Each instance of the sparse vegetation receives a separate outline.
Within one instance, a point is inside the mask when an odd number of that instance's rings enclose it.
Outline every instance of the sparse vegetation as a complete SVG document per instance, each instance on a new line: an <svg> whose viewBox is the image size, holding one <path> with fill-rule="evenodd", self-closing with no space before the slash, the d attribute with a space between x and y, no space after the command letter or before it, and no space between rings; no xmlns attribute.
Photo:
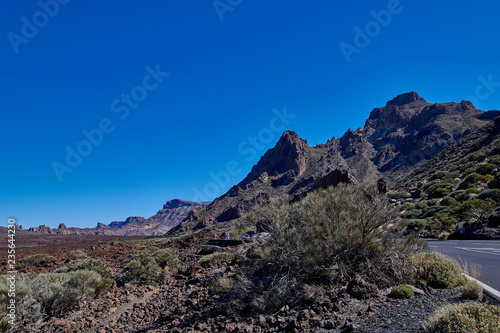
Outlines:
<svg viewBox="0 0 500 333"><path fill-rule="evenodd" d="M224 276L219 276L210 282L208 288L211 293L222 293L229 292L232 288L232 283L231 281L228 277Z"/></svg>
<svg viewBox="0 0 500 333"><path fill-rule="evenodd" d="M500 307L492 305L470 302L468 303L453 305L448 305L438 310L437 312L427 325L425 331L429 333L448 332L448 333L477 332L500 332Z"/></svg>
<svg viewBox="0 0 500 333"><path fill-rule="evenodd" d="M44 254L34 254L36 255L29 256L24 258L20 260L19 265L18 264L19 269L36 268L45 266L50 263L55 262L56 258L52 256Z"/></svg>
<svg viewBox="0 0 500 333"><path fill-rule="evenodd" d="M213 264L217 264L221 262L221 261L228 260L232 258L232 254L225 252L216 252L218 253L214 253L207 255L204 256L198 260L198 264L203 267L207 267Z"/></svg>

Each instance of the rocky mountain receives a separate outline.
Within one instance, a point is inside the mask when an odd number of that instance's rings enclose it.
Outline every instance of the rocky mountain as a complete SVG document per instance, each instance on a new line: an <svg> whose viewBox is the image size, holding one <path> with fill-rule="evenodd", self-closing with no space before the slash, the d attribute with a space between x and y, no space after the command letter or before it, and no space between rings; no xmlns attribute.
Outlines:
<svg viewBox="0 0 500 333"><path fill-rule="evenodd" d="M196 202L186 201L178 199L168 201L155 215L148 218L140 217L129 217L124 221L116 221L112 222L108 225L99 222L95 228L67 228L63 222L57 228L53 228L43 225L36 227L28 228L29 231L38 233L47 234L78 235L114 235L137 236L145 236L162 235L177 225L180 221L186 217L192 209L204 207L211 202Z"/></svg>
<svg viewBox="0 0 500 333"><path fill-rule="evenodd" d="M279 140L275 147L267 151L252 169L245 179L207 206L192 210L186 218L168 233L177 234L192 230L198 230L234 220L243 216L256 206L264 205L277 196L286 194L296 201L315 188L326 187L342 182L357 183L364 186L374 184L382 177L393 179L413 168L418 164L460 140L463 136L491 123L496 111L487 112L476 109L470 102L464 101L460 103L428 103L414 91L397 96L382 107L373 109L363 128L347 131L340 139L333 138L324 144L310 146L293 131L286 131Z"/></svg>

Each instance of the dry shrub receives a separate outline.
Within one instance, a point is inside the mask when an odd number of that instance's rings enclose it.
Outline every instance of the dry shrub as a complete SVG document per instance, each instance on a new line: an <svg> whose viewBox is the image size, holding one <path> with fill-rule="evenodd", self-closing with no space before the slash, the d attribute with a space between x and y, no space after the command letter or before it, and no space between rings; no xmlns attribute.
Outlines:
<svg viewBox="0 0 500 333"><path fill-rule="evenodd" d="M313 192L301 201L293 204L289 203L288 198L281 198L253 213L258 223L263 223L269 226L274 240L265 243L246 258L248 263L243 267L244 281L252 281L251 288L246 289L246 295L240 295L240 299L263 299L262 306L259 310L267 311L279 308L285 304L292 304L305 299L304 285L335 285L344 284L356 276L360 276L380 286L386 287L411 280L414 270L409 258L415 251L423 248L424 244L411 235L402 235L403 227L394 224L395 215L386 198L371 191L365 191L355 186L342 184L338 186Z"/></svg>
<svg viewBox="0 0 500 333"><path fill-rule="evenodd" d="M474 301L456 305L449 305L439 309L426 326L425 331L429 333L438 332L456 333L495 332L500 332L500 307L492 305L475 303Z"/></svg>
<svg viewBox="0 0 500 333"><path fill-rule="evenodd" d="M462 270L457 261L445 255L434 252L429 253L418 253L411 258L412 263L417 267L417 279L426 280L429 286L441 288L451 288L463 285L466 281L466 277L462 275Z"/></svg>

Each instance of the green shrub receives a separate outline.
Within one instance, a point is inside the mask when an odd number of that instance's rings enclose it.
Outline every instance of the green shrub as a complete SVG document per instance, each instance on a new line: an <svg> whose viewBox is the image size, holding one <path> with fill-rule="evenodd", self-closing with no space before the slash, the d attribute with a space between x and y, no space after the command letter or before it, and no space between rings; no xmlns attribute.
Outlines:
<svg viewBox="0 0 500 333"><path fill-rule="evenodd" d="M464 299L476 300L480 301L483 297L483 289L480 284L476 281L467 280L467 281L464 286L461 287L461 295L460 297Z"/></svg>
<svg viewBox="0 0 500 333"><path fill-rule="evenodd" d="M475 303L476 302L468 302L468 303L452 305L448 305L438 310L427 325L425 331L429 333L434 332L460 333L465 332L500 332L500 307L492 305Z"/></svg>
<svg viewBox="0 0 500 333"><path fill-rule="evenodd" d="M483 200L491 199L497 203L498 204L500 204L500 189L489 189L482 191L478 196L477 198Z"/></svg>
<svg viewBox="0 0 500 333"><path fill-rule="evenodd" d="M402 217L406 218L407 219L415 219L421 216L423 212L422 211L422 210L414 208L412 208L407 210L402 213Z"/></svg>
<svg viewBox="0 0 500 333"><path fill-rule="evenodd" d="M124 269L115 278L117 285L121 286L128 282L129 282L141 285L156 285L162 282L165 277L165 267L176 267L179 265L180 261L174 251L168 248L163 249L153 246L149 247L141 246L136 249L135 259L128 263Z"/></svg>
<svg viewBox="0 0 500 333"><path fill-rule="evenodd" d="M429 253L420 253L413 256L411 260L417 269L417 279L422 279L428 282L429 286L443 288L451 288L462 285L466 282L466 278L462 275L462 271L458 263L453 259L441 254L434 252Z"/></svg>
<svg viewBox="0 0 500 333"><path fill-rule="evenodd" d="M52 256L44 254L34 254L36 255L29 256L24 258L20 260L18 267L21 269L34 268L43 267L50 263L55 262L56 258Z"/></svg>
<svg viewBox="0 0 500 333"><path fill-rule="evenodd" d="M477 169L477 173L481 174L482 175L486 175L490 174L493 170L497 168L497 165L489 163L483 163L485 164L480 164Z"/></svg>
<svg viewBox="0 0 500 333"><path fill-rule="evenodd" d="M500 155L495 155L491 157L490 156L489 163L497 165L500 165Z"/></svg>
<svg viewBox="0 0 500 333"><path fill-rule="evenodd" d="M457 200L449 196L447 196L441 200L440 205L445 206L450 206L454 207L459 205L459 204Z"/></svg>
<svg viewBox="0 0 500 333"><path fill-rule="evenodd" d="M470 195L470 193L464 190L458 190L450 193L449 196L450 197L457 200L458 201L464 201L469 199Z"/></svg>
<svg viewBox="0 0 500 333"><path fill-rule="evenodd" d="M210 254L204 256L198 260L198 264L203 267L206 267L212 265L216 265L220 263L222 261L228 260L232 258L232 254L225 252L219 252L217 253Z"/></svg>
<svg viewBox="0 0 500 333"><path fill-rule="evenodd" d="M11 298L9 295L12 280L8 280L8 278L13 276L10 274L0 275L0 304L3 306L0 306L0 332L6 332L12 325L8 322L13 319L8 316L7 305ZM24 274L18 273L15 279L15 289L16 313L18 317L22 311L22 307L29 302L23 302L23 299L30 296L32 292L30 288L24 283L23 278Z"/></svg>
<svg viewBox="0 0 500 333"><path fill-rule="evenodd" d="M436 198L441 198L451 193L454 188L454 184L448 183L438 183L431 185L427 190L427 194L429 199Z"/></svg>
<svg viewBox="0 0 500 333"><path fill-rule="evenodd" d="M488 182L488 187L491 188L500 188L500 173L497 173L493 179Z"/></svg>
<svg viewBox="0 0 500 333"><path fill-rule="evenodd" d="M109 279L103 279L96 271L79 270L66 273L58 273L40 274L33 278L26 281L32 290L32 294L37 303L39 303L44 313L50 316L61 316L69 311L80 302L84 300L92 300L108 290L111 286Z"/></svg>
<svg viewBox="0 0 500 333"><path fill-rule="evenodd" d="M60 273L64 273L81 270L85 270L94 271L101 275L101 277L106 278L111 278L112 276L111 270L108 268L99 260L91 258L81 262L77 261L72 262L67 266L59 268L56 272Z"/></svg>
<svg viewBox="0 0 500 333"><path fill-rule="evenodd" d="M482 151L477 151L468 155L469 162L470 161L481 161L485 159L486 157L485 153Z"/></svg>
<svg viewBox="0 0 500 333"><path fill-rule="evenodd" d="M416 281L418 286L422 287L423 288L427 287L428 283L426 280L420 279Z"/></svg>
<svg viewBox="0 0 500 333"><path fill-rule="evenodd" d="M474 222L483 218L490 214L494 209L496 205L493 201L488 200L484 200L472 198L461 204L457 212L463 219L470 222Z"/></svg>
<svg viewBox="0 0 500 333"><path fill-rule="evenodd" d="M411 287L407 286L409 285L400 285L392 287L390 294L392 297L402 299L408 299L414 297L414 293Z"/></svg>
<svg viewBox="0 0 500 333"><path fill-rule="evenodd" d="M481 175L477 173L471 173L459 184L459 188L462 189L466 189L471 187L475 184L479 182L484 180L484 177Z"/></svg>
<svg viewBox="0 0 500 333"><path fill-rule="evenodd" d="M435 171L431 177L430 179L433 180L441 179L447 176L450 173L447 171Z"/></svg>
<svg viewBox="0 0 500 333"><path fill-rule="evenodd" d="M407 219L409 220L405 220L406 225L408 228L419 229L423 229L426 227L427 221L424 219Z"/></svg>

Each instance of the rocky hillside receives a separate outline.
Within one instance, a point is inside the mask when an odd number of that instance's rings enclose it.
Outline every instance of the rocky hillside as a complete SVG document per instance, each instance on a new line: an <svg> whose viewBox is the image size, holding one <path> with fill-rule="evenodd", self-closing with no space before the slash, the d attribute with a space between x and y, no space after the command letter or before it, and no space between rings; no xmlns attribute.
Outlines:
<svg viewBox="0 0 500 333"><path fill-rule="evenodd" d="M393 185L394 190L387 193L398 206L401 216L409 228L418 231L425 236L447 237L455 232L459 222L464 222L462 229L463 235L457 234L456 237L479 238L500 238L500 209L494 209L500 205L500 118L496 118L492 123L466 135L462 139L418 166L406 174L399 177ZM498 111L491 111L483 116L495 116Z"/></svg>
<svg viewBox="0 0 500 333"><path fill-rule="evenodd" d="M99 222L95 228L67 228L63 222L56 228L51 228L44 225L27 229L33 232L45 234L80 235L114 235L137 236L145 236L162 235L178 224L183 219L187 216L190 211L196 208L200 208L206 206L210 202L196 202L186 201L178 199L168 201L155 215L148 218L138 217L129 217L124 221L116 221L112 222L108 225Z"/></svg>
<svg viewBox="0 0 500 333"><path fill-rule="evenodd" d="M274 147L265 153L244 180L206 207L193 210L181 223L171 230L168 234L177 234L191 230L196 230L238 219L250 211L253 207L266 204L274 197L287 194L294 200L299 199L312 190L326 187L341 182L358 183L364 186L374 184L382 177L394 179L412 169L417 164L442 151L459 140L466 134L470 133L490 123L495 114L476 109L470 102L464 101L460 103L428 103L414 91L397 96L383 107L374 109L363 127L353 131L349 129L341 138L333 138L326 143L311 147L293 131L285 132Z"/></svg>

